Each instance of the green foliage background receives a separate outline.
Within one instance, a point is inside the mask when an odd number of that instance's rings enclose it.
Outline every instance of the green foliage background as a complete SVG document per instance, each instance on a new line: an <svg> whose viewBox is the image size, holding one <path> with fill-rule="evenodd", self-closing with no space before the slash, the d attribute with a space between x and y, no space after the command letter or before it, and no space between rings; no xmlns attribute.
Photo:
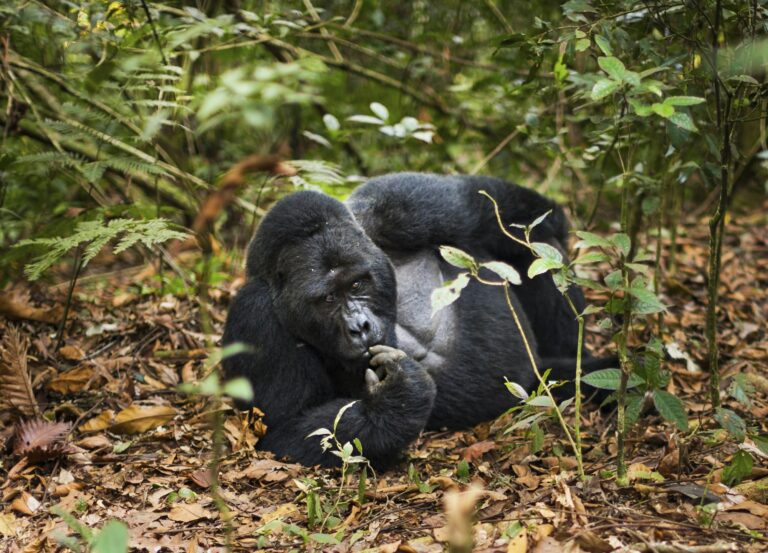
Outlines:
<svg viewBox="0 0 768 553"><path fill-rule="evenodd" d="M252 1L154 3L90 1L75 3L11 0L0 5L0 125L3 130L0 158L0 238L3 280L18 274L20 258L35 254L29 248L7 249L22 238L69 235L79 222L107 217L164 217L188 225L201 201L225 170L249 154L278 152L288 159L307 159L291 184L301 187L319 186L342 196L363 176L401 170L487 173L529 185L572 205L577 227L596 223L595 212L620 200L637 208L646 219L666 213L665 224L674 219L684 202L699 201L721 184L723 154L728 153L726 185L764 192L760 158L764 140L766 2L697 0L692 3L578 0L521 4L512 1L444 2L369 0L282 2ZM236 232L240 244L248 237L253 216L276 195L292 188L255 175L241 195L239 213L250 214Z"/></svg>

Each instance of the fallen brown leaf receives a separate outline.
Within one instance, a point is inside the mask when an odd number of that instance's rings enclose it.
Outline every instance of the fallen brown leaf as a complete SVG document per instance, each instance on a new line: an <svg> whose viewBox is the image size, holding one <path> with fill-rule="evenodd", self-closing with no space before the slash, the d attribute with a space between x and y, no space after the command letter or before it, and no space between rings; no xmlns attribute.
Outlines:
<svg viewBox="0 0 768 553"><path fill-rule="evenodd" d="M51 390L64 394L79 392L84 390L89 382L94 378L94 372L93 368L85 366L80 366L60 374L54 378L48 383L47 387Z"/></svg>
<svg viewBox="0 0 768 553"><path fill-rule="evenodd" d="M111 425L115 415L114 411L110 410L105 410L97 416L88 420L79 426L79 430L82 432L94 432L107 429Z"/></svg>
<svg viewBox="0 0 768 553"><path fill-rule="evenodd" d="M204 518L208 519L212 518L211 512L207 510L199 504L195 504L175 503L167 517L170 519L177 522L190 522Z"/></svg>
<svg viewBox="0 0 768 553"><path fill-rule="evenodd" d="M85 354L83 350L78 346L74 345L64 345L59 351L60 355L65 359L72 361L79 361L85 358Z"/></svg>
<svg viewBox="0 0 768 553"><path fill-rule="evenodd" d="M461 453L463 459L469 462L471 462L482 457L484 453L493 450L496 446L495 442L486 440L475 443L463 449Z"/></svg>
<svg viewBox="0 0 768 553"><path fill-rule="evenodd" d="M26 515L32 515L40 508L41 504L37 499L25 491L23 491L20 496L13 500L11 505L11 509Z"/></svg>
<svg viewBox="0 0 768 553"><path fill-rule="evenodd" d="M166 405L144 406L134 404L118 413L115 417L114 423L111 428L111 431L121 434L135 434L145 432L163 425L172 420L176 414L176 410L172 407Z"/></svg>
<svg viewBox="0 0 768 553"><path fill-rule="evenodd" d="M37 308L12 298L6 293L0 293L0 313L10 318L17 319L24 319L42 322L51 324L55 324L59 322L63 314L63 306L55 306L51 308Z"/></svg>

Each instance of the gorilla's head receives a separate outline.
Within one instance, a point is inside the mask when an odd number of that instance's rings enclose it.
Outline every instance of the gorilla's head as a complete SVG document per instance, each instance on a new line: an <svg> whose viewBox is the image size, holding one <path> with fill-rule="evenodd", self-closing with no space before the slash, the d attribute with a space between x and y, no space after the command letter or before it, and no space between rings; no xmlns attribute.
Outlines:
<svg viewBox="0 0 768 553"><path fill-rule="evenodd" d="M247 262L247 275L264 279L269 286L275 311L282 325L295 336L313 347L326 358L339 362L349 370L364 371L367 366L368 347L382 343L393 345L396 314L396 283L393 268L388 258L367 236L346 207L339 201L318 193L305 191L290 195L276 203L262 221L250 247Z"/></svg>

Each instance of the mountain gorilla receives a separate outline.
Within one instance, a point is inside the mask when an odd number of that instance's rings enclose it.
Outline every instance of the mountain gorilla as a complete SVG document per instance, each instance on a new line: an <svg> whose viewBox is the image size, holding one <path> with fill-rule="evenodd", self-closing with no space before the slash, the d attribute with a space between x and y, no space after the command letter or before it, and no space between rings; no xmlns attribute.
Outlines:
<svg viewBox="0 0 768 553"><path fill-rule="evenodd" d="M497 200L504 223L527 224L550 209L552 213L532 231L532 240L549 242L564 251L567 238L567 221L561 208L533 191L494 178L406 173L376 177L354 191L346 204L309 190L295 193L277 202L260 224L247 254L247 282L231 303L222 343L245 342L250 351L224 359L226 377L246 376L254 390L253 404L263 410L268 430L258 446L307 465L339 465L339 458L322 450L317 437L306 437L319 427L330 428L341 407L358 399L341 417L336 436L343 443L359 437L365 455L375 467L386 468L423 429L464 428L497 417L516 402L504 385L505 377L529 390L537 384L523 342L500 288L470 282L457 301L431 317L431 291L460 272L442 260L437 247L448 244L465 250L480 261L503 260L524 274L533 258L529 251L501 233L491 203L477 192L484 190ZM511 287L511 299L541 369L552 368L551 378L572 379L577 345L577 327L574 315L547 273ZM585 351L584 366L587 371L608 366L609 360L592 359ZM572 287L568 294L579 310L584 306L582 291Z"/></svg>

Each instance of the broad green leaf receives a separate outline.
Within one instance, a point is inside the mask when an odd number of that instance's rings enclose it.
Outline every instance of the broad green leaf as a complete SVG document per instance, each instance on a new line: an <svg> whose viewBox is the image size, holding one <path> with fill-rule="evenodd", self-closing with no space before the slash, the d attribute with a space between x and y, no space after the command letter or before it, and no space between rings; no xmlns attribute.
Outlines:
<svg viewBox="0 0 768 553"><path fill-rule="evenodd" d="M581 313L582 316L587 316L593 314L599 313L603 310L603 306L593 305L591 304L586 306L584 310Z"/></svg>
<svg viewBox="0 0 768 553"><path fill-rule="evenodd" d="M576 244L575 248L598 247L604 247L609 248L613 245L609 240L599 235L585 231L577 231L576 234L581 240Z"/></svg>
<svg viewBox="0 0 768 553"><path fill-rule="evenodd" d="M751 438L760 451L766 455L768 455L768 436L764 436L753 435Z"/></svg>
<svg viewBox="0 0 768 553"><path fill-rule="evenodd" d="M730 463L723 469L722 476L722 480L726 485L731 486L739 483L747 476L751 474L753 466L753 460L749 453L743 450L739 450L734 455Z"/></svg>
<svg viewBox="0 0 768 553"><path fill-rule="evenodd" d="M630 287L627 291L638 300L632 304L633 312L639 315L644 315L662 312L666 310L666 306L662 303L658 297L653 291L643 288Z"/></svg>
<svg viewBox="0 0 768 553"><path fill-rule="evenodd" d="M563 258L562 253L556 248L546 243L540 242L533 242L531 246L534 252L541 258L556 261L562 264Z"/></svg>
<svg viewBox="0 0 768 553"><path fill-rule="evenodd" d="M728 393L741 404L747 407L751 407L752 403L750 396L754 394L755 388L751 382L747 380L746 375L741 372L733 377L728 387Z"/></svg>
<svg viewBox="0 0 768 553"><path fill-rule="evenodd" d="M128 550L128 545L129 535L127 527L124 523L116 520L109 520L104 526L96 535L92 540L90 550L94 553L126 553Z"/></svg>
<svg viewBox="0 0 768 553"><path fill-rule="evenodd" d="M690 96L670 96L664 100L664 104L675 106L688 106L697 105L705 102L705 98Z"/></svg>
<svg viewBox="0 0 768 553"><path fill-rule="evenodd" d="M633 394L628 396L625 403L625 428L629 428L635 424L639 417L644 403L645 398L644 395L637 395Z"/></svg>
<svg viewBox="0 0 768 553"><path fill-rule="evenodd" d="M511 266L503 262L495 261L483 263L480 266L493 272L504 280L516 285L520 285L522 281L519 272Z"/></svg>
<svg viewBox="0 0 768 553"><path fill-rule="evenodd" d="M733 411L726 408L718 407L715 412L714 418L722 428L726 430L731 437L737 442L741 442L745 439L747 430L745 421Z"/></svg>
<svg viewBox="0 0 768 553"><path fill-rule="evenodd" d="M525 389L519 384L510 381L506 381L505 385L509 392L516 397L522 400L527 400L529 397L529 395Z"/></svg>
<svg viewBox="0 0 768 553"><path fill-rule="evenodd" d="M380 126L385 124L385 121L375 117L366 115L352 115L354 116L347 117L347 121L369 124L378 125Z"/></svg>
<svg viewBox="0 0 768 553"><path fill-rule="evenodd" d="M695 132L698 130L690 116L686 113L680 112L676 112L668 117L669 121L681 128L691 132Z"/></svg>
<svg viewBox="0 0 768 553"><path fill-rule="evenodd" d="M618 81L607 79L598 80L593 87L591 93L591 99L597 101L602 99L616 92L622 84Z"/></svg>
<svg viewBox="0 0 768 553"><path fill-rule="evenodd" d="M618 249L620 253L624 254L625 256L629 254L631 247L631 242L630 238L627 234L623 233L618 233L609 237L610 242Z"/></svg>
<svg viewBox="0 0 768 553"><path fill-rule="evenodd" d="M587 38L583 38L578 40L577 40L575 44L575 49L577 52L581 52L586 50L590 47L591 43L589 39Z"/></svg>
<svg viewBox="0 0 768 553"><path fill-rule="evenodd" d="M654 390L653 395L654 404L657 410L665 420L672 422L682 431L687 431L688 427L688 422L686 410L682 401L676 396L663 390Z"/></svg>
<svg viewBox="0 0 768 553"><path fill-rule="evenodd" d="M593 387L608 390L618 390L620 386L621 374L621 370L617 368L610 368L592 372L583 376L582 381ZM631 373L627 383L627 389L635 387L643 383L643 380L637 374Z"/></svg>
<svg viewBox="0 0 768 553"><path fill-rule="evenodd" d="M251 401L253 398L253 390L249 380L241 377L226 382L222 390L223 394L230 396L230 397L244 401Z"/></svg>
<svg viewBox="0 0 768 553"><path fill-rule="evenodd" d="M473 272L477 270L477 264L473 257L459 248L448 246L440 246L440 253L444 260L453 266L460 268L467 269Z"/></svg>
<svg viewBox="0 0 768 553"><path fill-rule="evenodd" d="M651 106L651 110L658 115L662 117L667 118L671 117L675 112L674 106L664 103L653 103Z"/></svg>
<svg viewBox="0 0 768 553"><path fill-rule="evenodd" d="M608 39L601 35L595 35L594 38L595 42L602 52L607 56L612 56L613 52L611 47L608 41Z"/></svg>
<svg viewBox="0 0 768 553"><path fill-rule="evenodd" d="M574 265L581 265L601 262L608 261L610 258L605 254L601 252L595 251L591 251L583 254L577 257L571 264Z"/></svg>
<svg viewBox="0 0 768 553"><path fill-rule="evenodd" d="M387 121L389 118L389 112L387 108L383 104L376 102L370 103L370 108L373 113L383 121Z"/></svg>
<svg viewBox="0 0 768 553"><path fill-rule="evenodd" d="M553 269L558 269L563 267L563 263L553 259L540 258L533 261L529 267L527 274L529 278L532 278Z"/></svg>
<svg viewBox="0 0 768 553"><path fill-rule="evenodd" d="M326 113L323 117L323 121L326 127L329 131L334 132L340 129L340 123L336 117L330 113Z"/></svg>
<svg viewBox="0 0 768 553"><path fill-rule="evenodd" d="M455 280L447 282L441 287L435 289L431 295L431 305L432 311L431 316L434 316L440 310L454 302L460 297L461 290L466 287L469 282L469 275L466 273L461 273Z"/></svg>
<svg viewBox="0 0 768 553"><path fill-rule="evenodd" d="M641 117L646 117L652 115L653 111L650 105L644 104L638 100L631 97L628 101L630 105L633 109L636 114Z"/></svg>
<svg viewBox="0 0 768 553"><path fill-rule="evenodd" d="M598 57L598 64L602 70L610 76L613 80L620 81L625 77L626 69L623 63L617 58L612 56Z"/></svg>
<svg viewBox="0 0 768 553"><path fill-rule="evenodd" d="M605 282L609 289L614 290L621 288L623 283L623 279L621 271L617 270L608 274L605 278Z"/></svg>

